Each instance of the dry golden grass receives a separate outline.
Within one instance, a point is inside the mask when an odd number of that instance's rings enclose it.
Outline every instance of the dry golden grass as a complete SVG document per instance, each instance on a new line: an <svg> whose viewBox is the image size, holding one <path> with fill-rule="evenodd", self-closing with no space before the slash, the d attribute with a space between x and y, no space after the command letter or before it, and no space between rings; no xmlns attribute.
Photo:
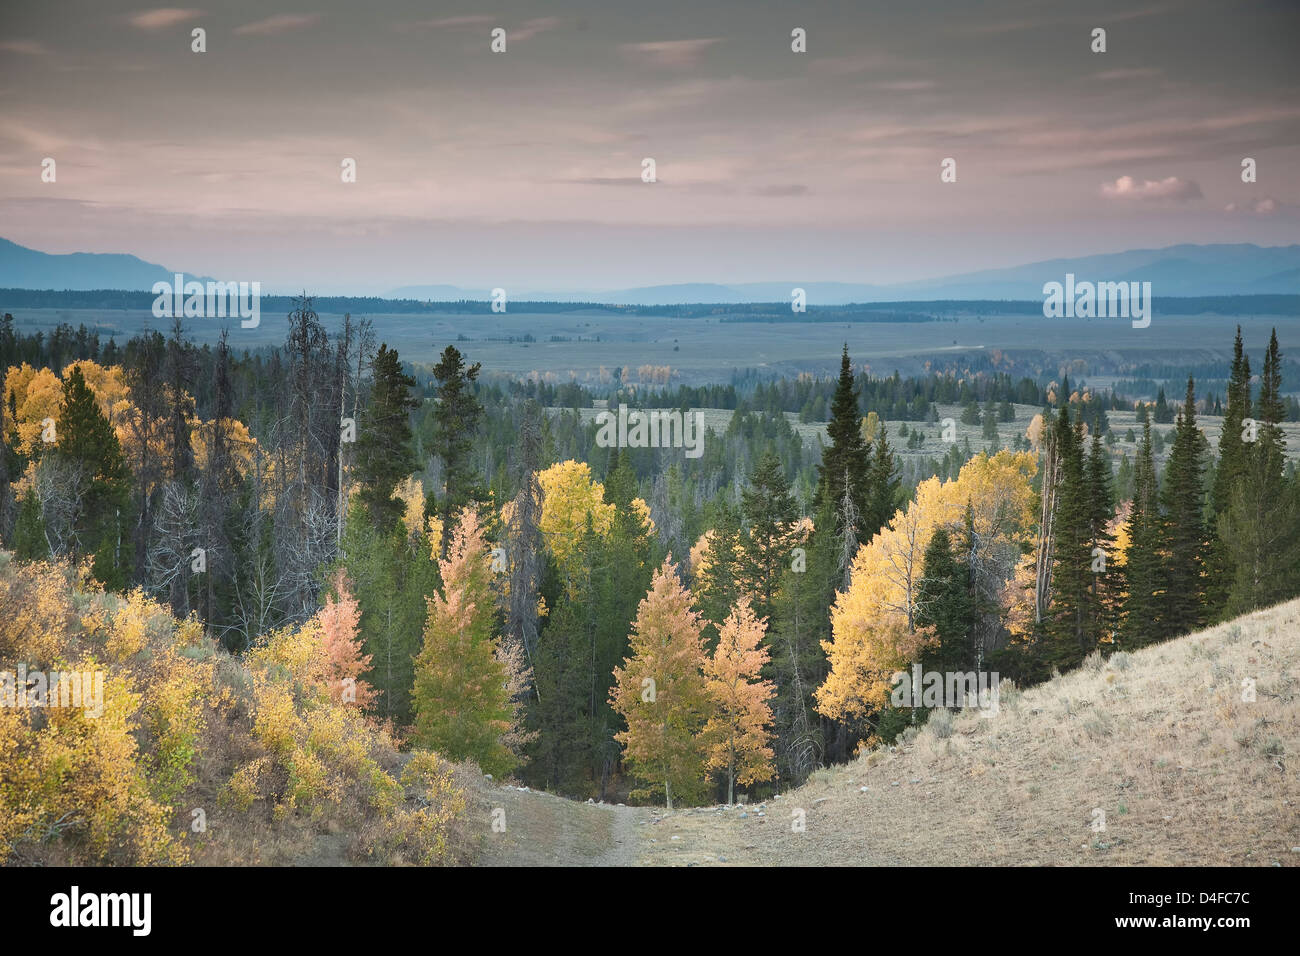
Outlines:
<svg viewBox="0 0 1300 956"><path fill-rule="evenodd" d="M639 858L647 864L852 865L1300 865L1300 719L1300 601L1293 601L1193 635L1084 667L1023 693L1003 693L1000 714L986 718L971 710L957 715L947 738L926 727L896 748L868 753L851 764L818 772L805 786L760 806L731 810L690 810L658 815ZM1256 701L1243 702L1242 680L1255 680ZM806 831L791 832L796 810L805 813ZM1105 831L1093 830L1096 809L1104 812Z"/></svg>

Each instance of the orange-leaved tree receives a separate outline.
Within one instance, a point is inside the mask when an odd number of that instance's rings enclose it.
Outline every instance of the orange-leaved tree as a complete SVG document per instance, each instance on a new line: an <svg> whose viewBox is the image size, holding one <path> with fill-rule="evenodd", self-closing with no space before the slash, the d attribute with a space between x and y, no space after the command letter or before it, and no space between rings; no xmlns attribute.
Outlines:
<svg viewBox="0 0 1300 956"><path fill-rule="evenodd" d="M372 655L363 654L363 643L358 633L360 615L357 601L351 592L345 570L340 567L331 582L335 594L328 594L324 605L317 615L322 634L323 680L330 697L337 702L354 703L363 708L371 707L376 693L369 683L361 679L361 675L370 669Z"/></svg>
<svg viewBox="0 0 1300 956"><path fill-rule="evenodd" d="M748 597L741 597L723 624L716 649L704 666L706 688L714 708L702 735L706 744L705 767L710 770L726 770L728 783L728 805L734 803L734 786L738 780L742 786L775 777L774 753L770 745L773 716L768 702L775 696L775 684L761 678L761 670L769 662L769 653L761 644L767 621L756 617Z"/></svg>
<svg viewBox="0 0 1300 956"><path fill-rule="evenodd" d="M622 667L614 667L610 704L626 720L628 727L614 736L625 747L625 757L633 773L651 784L634 795L651 797L662 790L668 807L672 808L674 795L685 801L700 800L707 792L700 735L710 708L702 669L705 662L701 616L692 609L693 597L680 581L670 556L653 576L651 588L639 606L629 639L629 654Z"/></svg>

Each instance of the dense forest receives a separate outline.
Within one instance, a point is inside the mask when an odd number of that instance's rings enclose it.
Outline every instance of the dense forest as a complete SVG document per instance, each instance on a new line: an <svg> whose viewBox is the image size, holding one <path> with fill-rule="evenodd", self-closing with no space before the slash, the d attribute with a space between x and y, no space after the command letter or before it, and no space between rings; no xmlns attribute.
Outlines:
<svg viewBox="0 0 1300 956"><path fill-rule="evenodd" d="M1282 389L1283 358L1274 333L1254 371L1239 329L1230 373L1213 395L1188 376L1182 396L1166 396L1161 377L1155 402L1070 384L1068 376L1015 379L992 370L883 378L855 369L846 347L838 376L655 390L613 377L602 388L491 376L450 343L434 366L407 366L364 319L327 331L307 296L292 302L282 347L235 354L225 336L214 346L192 345L183 325L107 344L82 329L28 337L0 324L0 541L17 562L68 562L111 593L154 598L236 656L265 659L312 626L350 705L396 740L572 797L696 803L734 799L738 787L769 793L928 719L940 706L899 706L890 697L897 671L993 672L1024 687L1103 655L1145 646L1300 594L1300 487L1281 426L1300 411ZM730 411L694 460L677 448L602 447L590 410L618 406ZM987 450L954 445L905 469L895 446L910 440L907 423L938 426L938 405L959 406L961 423L985 428ZM1107 413L1138 408L1135 460L1116 456ZM1009 448L994 441L1017 404L1041 409ZM1205 413L1223 417L1216 448L1197 425ZM826 423L825 440L807 441L794 423ZM1166 450L1152 425L1173 425Z"/></svg>

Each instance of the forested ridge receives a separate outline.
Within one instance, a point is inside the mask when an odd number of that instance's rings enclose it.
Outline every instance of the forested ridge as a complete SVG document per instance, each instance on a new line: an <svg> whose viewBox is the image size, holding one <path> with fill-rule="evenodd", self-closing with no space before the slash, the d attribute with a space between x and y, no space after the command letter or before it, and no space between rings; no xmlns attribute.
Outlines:
<svg viewBox="0 0 1300 956"><path fill-rule="evenodd" d="M226 335L213 347L192 345L182 323L117 344L74 334L37 340L0 325L0 541L9 553L0 583L0 671L106 667L115 722L0 707L0 853L37 858L52 842L77 859L183 861L195 787L271 826L287 817L388 820L349 852L397 860L456 861L463 802L446 760L576 798L690 805L772 795L932 719L952 702L901 707L890 697L896 671L989 672L1025 688L1098 659L1161 642L1300 594L1300 487L1281 426L1294 414L1275 332L1253 367L1239 330L1223 395L1200 394L1190 376L1181 395L1150 402L1044 375L1043 381L980 370L904 379L856 370L846 347L838 377L698 388L647 387L620 373L604 389L491 376L452 344L433 366L408 367L364 319L327 330L307 296L293 302L281 348L236 354ZM601 448L587 410L597 403L734 412L691 460L678 448ZM900 462L908 422L941 434L940 404L989 438L983 452L949 441L942 458ZM133 767L131 782L79 802L59 795L76 766L92 767L116 753ZM1134 461L1117 455L1107 413L1138 408ZM1006 448L996 427L1014 419L1014 404L1041 409ZM826 424L825 440L809 444L789 418ZM1197 423L1209 412L1223 419L1213 448ZM222 718L242 729L216 744ZM67 760L18 760L57 749ZM1152 425L1171 424L1167 445Z"/></svg>

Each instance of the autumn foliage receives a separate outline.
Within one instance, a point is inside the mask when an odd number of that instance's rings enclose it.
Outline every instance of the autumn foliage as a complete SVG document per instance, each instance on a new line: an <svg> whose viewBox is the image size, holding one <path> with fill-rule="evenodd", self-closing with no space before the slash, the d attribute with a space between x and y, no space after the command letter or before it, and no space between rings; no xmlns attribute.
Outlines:
<svg viewBox="0 0 1300 956"><path fill-rule="evenodd" d="M685 801L698 799L704 791L704 758L698 737L709 715L709 698L702 670L705 662L701 616L693 610L691 593L678 580L676 567L667 559L654 575L650 591L640 603L629 640L629 655L622 667L614 667L611 704L627 723L627 729L614 736L625 748L624 758L636 775L650 783L642 795L662 793L671 808L674 798Z"/></svg>
<svg viewBox="0 0 1300 956"><path fill-rule="evenodd" d="M714 707L703 733L706 746L706 769L725 771L728 783L728 804L734 803L734 784L747 785L775 777L774 752L770 746L772 715L769 702L776 695L775 684L759 677L770 655L761 644L766 629L765 622L757 618L747 598L741 599L723 624L713 656L705 662L706 689Z"/></svg>
<svg viewBox="0 0 1300 956"><path fill-rule="evenodd" d="M320 827L349 834L340 852L346 860L435 864L461 859L465 801L448 765L437 754L416 750L403 771L393 739L358 707L333 697L319 675L355 668L357 657L327 649L326 632L344 636L351 616L342 593L331 614L267 634L241 662L207 638L194 617L180 620L139 591L113 595L69 563L16 563L0 551L0 672L76 670L103 674L102 712L67 706L0 706L0 864L163 864L290 863L311 857Z"/></svg>

